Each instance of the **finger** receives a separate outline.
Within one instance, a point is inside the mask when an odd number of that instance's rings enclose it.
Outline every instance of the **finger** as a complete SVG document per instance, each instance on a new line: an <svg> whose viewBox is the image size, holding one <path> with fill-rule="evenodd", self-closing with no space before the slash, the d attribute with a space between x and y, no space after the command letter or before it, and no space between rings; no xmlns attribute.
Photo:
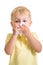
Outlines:
<svg viewBox="0 0 43 65"><path fill-rule="evenodd" d="M22 27L27 28L27 26L23 24L22 23Z"/></svg>
<svg viewBox="0 0 43 65"><path fill-rule="evenodd" d="M23 23L22 26L19 27L24 30L26 29L26 27Z"/></svg>
<svg viewBox="0 0 43 65"><path fill-rule="evenodd" d="M19 25L21 31L24 32L25 30L25 28L21 25Z"/></svg>
<svg viewBox="0 0 43 65"><path fill-rule="evenodd" d="M19 27L22 31L23 28L22 25L19 25Z"/></svg>

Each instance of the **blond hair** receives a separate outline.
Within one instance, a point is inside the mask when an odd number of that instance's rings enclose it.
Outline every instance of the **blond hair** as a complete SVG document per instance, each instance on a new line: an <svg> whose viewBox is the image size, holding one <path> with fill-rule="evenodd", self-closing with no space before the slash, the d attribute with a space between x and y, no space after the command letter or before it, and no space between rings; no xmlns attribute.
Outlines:
<svg viewBox="0 0 43 65"><path fill-rule="evenodd" d="M13 16L17 13L23 14L24 13L27 11L30 18L31 20L31 14L30 10L23 6L19 6L17 7L12 11L11 16L11 20L13 20Z"/></svg>

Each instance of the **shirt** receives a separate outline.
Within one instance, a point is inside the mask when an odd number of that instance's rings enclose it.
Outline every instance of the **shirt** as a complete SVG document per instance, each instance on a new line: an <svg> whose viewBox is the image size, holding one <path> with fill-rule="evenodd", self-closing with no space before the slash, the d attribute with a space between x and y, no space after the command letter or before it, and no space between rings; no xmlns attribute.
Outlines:
<svg viewBox="0 0 43 65"><path fill-rule="evenodd" d="M17 37L16 41L15 46L11 55L10 54L10 58L9 65L37 65L37 58L36 55L37 57L35 50L32 48L30 43L27 38L23 35L20 35L20 33ZM6 43L9 41L12 35L13 34L8 34L6 41ZM33 35L36 37L34 33Z"/></svg>

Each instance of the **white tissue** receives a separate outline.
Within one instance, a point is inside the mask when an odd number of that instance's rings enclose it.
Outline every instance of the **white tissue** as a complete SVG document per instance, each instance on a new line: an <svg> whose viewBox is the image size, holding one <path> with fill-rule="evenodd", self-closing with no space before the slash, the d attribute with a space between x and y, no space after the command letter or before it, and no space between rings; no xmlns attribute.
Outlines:
<svg viewBox="0 0 43 65"><path fill-rule="evenodd" d="M18 29L19 33L18 34L22 35L23 34L21 30L19 29ZM21 27L24 23L25 26L25 23L23 22L21 22L20 25ZM17 24L17 28L19 27Z"/></svg>

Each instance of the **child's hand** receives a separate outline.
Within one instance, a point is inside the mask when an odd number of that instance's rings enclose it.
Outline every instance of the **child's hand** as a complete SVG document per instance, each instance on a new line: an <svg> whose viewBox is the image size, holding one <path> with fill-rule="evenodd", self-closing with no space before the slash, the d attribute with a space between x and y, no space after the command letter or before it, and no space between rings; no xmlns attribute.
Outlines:
<svg viewBox="0 0 43 65"><path fill-rule="evenodd" d="M24 35L27 36L28 35L30 31L28 27L26 25L22 24L22 27L20 24L19 26Z"/></svg>
<svg viewBox="0 0 43 65"><path fill-rule="evenodd" d="M19 35L18 34L18 30L16 24L13 22L11 22L11 23L13 30L13 34Z"/></svg>

